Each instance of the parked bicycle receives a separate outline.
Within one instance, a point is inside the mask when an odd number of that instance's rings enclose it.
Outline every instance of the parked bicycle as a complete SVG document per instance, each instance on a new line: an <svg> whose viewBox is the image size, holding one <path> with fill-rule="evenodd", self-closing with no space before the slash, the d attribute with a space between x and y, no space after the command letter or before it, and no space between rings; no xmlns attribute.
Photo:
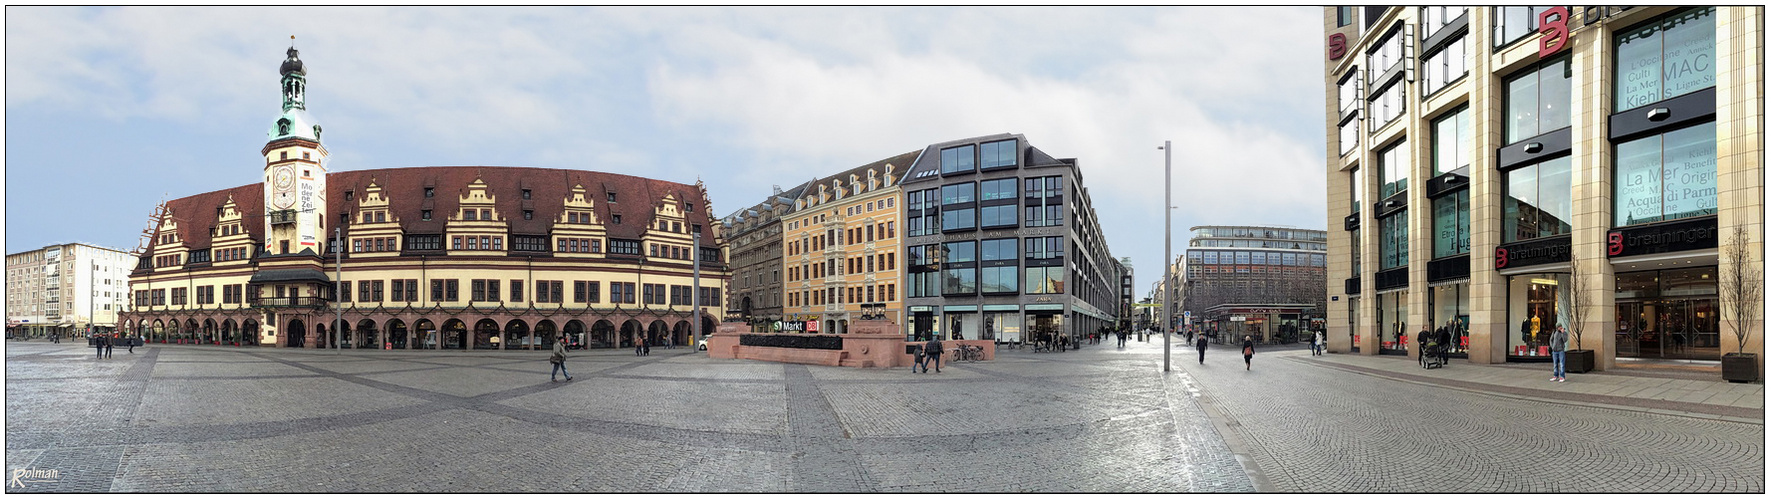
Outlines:
<svg viewBox="0 0 1771 500"><path fill-rule="evenodd" d="M982 360L982 347L973 345L960 345L953 349L953 354L951 358L955 361L965 361L974 362Z"/></svg>

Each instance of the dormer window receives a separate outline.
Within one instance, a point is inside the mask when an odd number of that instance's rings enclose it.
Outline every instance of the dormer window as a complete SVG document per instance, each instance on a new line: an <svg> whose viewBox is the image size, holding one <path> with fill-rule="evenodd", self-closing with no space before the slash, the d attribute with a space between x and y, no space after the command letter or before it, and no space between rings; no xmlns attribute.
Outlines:
<svg viewBox="0 0 1771 500"><path fill-rule="evenodd" d="M421 219L425 221L431 220L432 216L432 210L421 210Z"/></svg>
<svg viewBox="0 0 1771 500"><path fill-rule="evenodd" d="M533 210L523 210L523 216L524 220L532 220L533 214Z"/></svg>
<svg viewBox="0 0 1771 500"><path fill-rule="evenodd" d="M530 189L521 189L521 198L526 200L531 198L532 194Z"/></svg>
<svg viewBox="0 0 1771 500"><path fill-rule="evenodd" d="M344 191L344 201L354 201L354 191L350 190Z"/></svg>
<svg viewBox="0 0 1771 500"><path fill-rule="evenodd" d="M677 222L672 222L671 224L672 228L671 231L677 233L681 233L682 231L681 224Z"/></svg>
<svg viewBox="0 0 1771 500"><path fill-rule="evenodd" d="M463 216L463 220L476 220L477 216L477 211L471 209L464 211Z"/></svg>
<svg viewBox="0 0 1771 500"><path fill-rule="evenodd" d="M489 209L482 209L480 212L481 216L481 220L492 220L492 211Z"/></svg>
<svg viewBox="0 0 1771 500"><path fill-rule="evenodd" d="M619 225L622 224L622 218L620 214L615 214L611 216L613 224Z"/></svg>
<svg viewBox="0 0 1771 500"><path fill-rule="evenodd" d="M286 119L280 119L278 122L279 135L288 135L289 133L290 122Z"/></svg>
<svg viewBox="0 0 1771 500"><path fill-rule="evenodd" d="M607 202L612 203L617 203L617 197L615 192L607 192Z"/></svg>
<svg viewBox="0 0 1771 500"><path fill-rule="evenodd" d="M434 198L434 188L426 187L424 190L424 198Z"/></svg>

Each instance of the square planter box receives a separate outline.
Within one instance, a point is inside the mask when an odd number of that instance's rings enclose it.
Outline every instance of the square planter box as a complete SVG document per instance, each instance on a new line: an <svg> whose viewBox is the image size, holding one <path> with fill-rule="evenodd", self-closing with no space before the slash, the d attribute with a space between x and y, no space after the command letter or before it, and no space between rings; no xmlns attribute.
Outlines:
<svg viewBox="0 0 1771 500"><path fill-rule="evenodd" d="M1582 373L1587 373L1592 371L1595 367L1595 355L1593 350L1570 350L1566 352L1566 364L1565 368L1567 372Z"/></svg>
<svg viewBox="0 0 1771 500"><path fill-rule="evenodd" d="M1722 371L1724 379L1733 382L1752 382L1759 379L1758 366L1756 354L1748 353L1744 354L1738 353L1730 353L1722 356Z"/></svg>

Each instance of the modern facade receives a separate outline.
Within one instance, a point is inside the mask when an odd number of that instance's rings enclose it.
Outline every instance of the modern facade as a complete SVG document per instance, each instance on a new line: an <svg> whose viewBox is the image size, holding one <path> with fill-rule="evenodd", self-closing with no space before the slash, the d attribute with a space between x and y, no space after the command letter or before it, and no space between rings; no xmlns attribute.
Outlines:
<svg viewBox="0 0 1771 500"><path fill-rule="evenodd" d="M1194 226L1186 251L1184 277L1187 294L1181 310L1191 312L1192 326L1197 330L1219 333L1218 340L1233 341L1248 335L1258 342L1291 342L1323 327L1326 297L1318 291L1326 287L1327 231L1265 226Z"/></svg>
<svg viewBox="0 0 1771 500"><path fill-rule="evenodd" d="M1545 360L1549 333L1561 325L1582 333L1576 348L1593 349L1599 369L1612 368L1620 357L1714 360L1741 347L1718 290L1735 261L1762 267L1764 222L1764 11L1763 7L1569 7L1325 7L1328 218L1329 222L1329 350L1406 353L1421 329L1452 329L1456 348L1477 364ZM1753 335L1744 350L1763 354L1762 330L1747 324ZM1737 229L1748 258L1726 257Z"/></svg>
<svg viewBox="0 0 1771 500"><path fill-rule="evenodd" d="M722 219L727 245L726 251L732 267L732 275L726 307L728 313L749 324L754 331L770 331L775 323L784 319L782 303L785 296L782 258L783 222L795 209L795 201L811 182L807 182L787 190L775 185L772 195L763 202L742 209Z"/></svg>
<svg viewBox="0 0 1771 500"><path fill-rule="evenodd" d="M128 252L85 244L71 243L53 245L7 256L6 303L8 332L15 336L42 337L52 333L71 335L88 331L107 332L115 330L118 314L129 306L129 271L136 260Z"/></svg>
<svg viewBox="0 0 1771 500"><path fill-rule="evenodd" d="M262 182L175 199L164 204L148 247L129 277L134 306L121 317L125 328L157 342L171 341L313 348L340 344L356 348L477 349L549 348L557 339L591 347L622 347L640 340L687 345L696 320L707 333L722 315L727 269L719 230L703 187L625 175L565 169L497 167L420 167L331 172L319 124L305 109L306 68L292 47L281 67L284 112L273 124L263 149Z"/></svg>
<svg viewBox="0 0 1771 500"><path fill-rule="evenodd" d="M1121 278L1130 272L1111 256L1075 159L1057 159L1034 147L1019 134L1000 134L928 145L903 179L906 270L905 303L909 311L908 337L916 340L934 337L995 340L999 342L1033 342L1039 334L1084 335L1117 325L1123 292Z"/></svg>
<svg viewBox="0 0 1771 500"><path fill-rule="evenodd" d="M899 199L901 180L922 151L913 151L850 169L809 183L794 202L792 214L785 222L779 258L785 263L784 310L790 330L826 333L849 333L849 324L869 309L883 315L883 319L903 324L902 289L903 266L898 265L902 249L898 223L904 210Z"/></svg>

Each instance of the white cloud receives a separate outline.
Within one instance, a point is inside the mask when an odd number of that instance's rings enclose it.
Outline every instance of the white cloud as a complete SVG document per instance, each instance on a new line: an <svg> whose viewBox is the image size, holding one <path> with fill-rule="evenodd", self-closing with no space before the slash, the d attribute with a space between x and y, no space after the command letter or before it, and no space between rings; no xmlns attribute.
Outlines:
<svg viewBox="0 0 1771 500"><path fill-rule="evenodd" d="M708 68L681 68L665 62L652 71L652 94L663 116L682 126L714 124L735 129L726 141L770 155L810 160L788 168L751 167L747 174L783 179L804 179L935 142L1001 132L1024 133L1034 145L1058 157L1077 157L1115 252L1140 255L1146 269L1155 269L1154 235L1139 228L1160 227L1162 153L1156 149L1163 139L1175 140L1177 226L1192 224L1286 224L1320 228L1324 220L1321 136L1295 137L1284 133L1296 124L1258 121L1257 114L1279 112L1318 124L1321 90L1316 54L1295 47L1313 47L1319 23L1310 10L1249 13L1236 9L1211 11L1172 9L1147 21L1086 19L1081 23L1105 31L1121 43L1089 47L1103 50L1090 62L1066 61L1077 73L1003 72L1001 60L1035 60L1011 42L984 47L978 38L958 37L963 50L945 50L940 39L925 53L910 53L883 42L873 51L834 59L815 50L728 30L697 30L698 49L725 55L724 63ZM991 26L999 30L1062 22L1049 16L1040 23ZM960 33L936 24L928 32ZM1075 12L1059 8L1058 17ZM1298 26L1253 25L1257 22Z"/></svg>

